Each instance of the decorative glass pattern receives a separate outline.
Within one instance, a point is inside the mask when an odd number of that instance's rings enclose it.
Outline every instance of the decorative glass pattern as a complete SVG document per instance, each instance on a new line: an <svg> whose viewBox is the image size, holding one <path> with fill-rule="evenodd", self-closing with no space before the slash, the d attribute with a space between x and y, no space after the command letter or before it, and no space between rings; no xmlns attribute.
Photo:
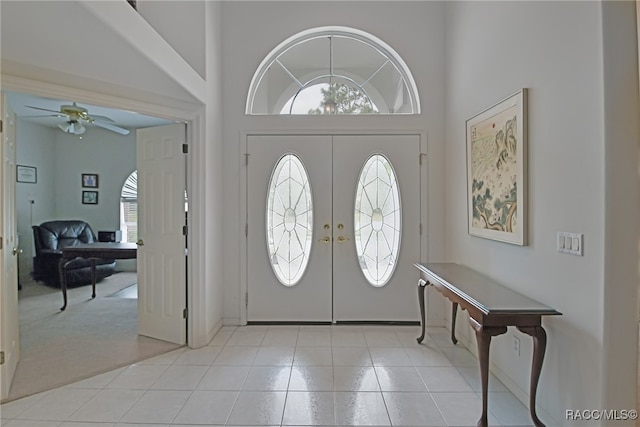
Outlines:
<svg viewBox="0 0 640 427"><path fill-rule="evenodd" d="M360 267L364 275L370 284L376 287L383 287L391 277L395 269L399 253L401 233L401 209L399 189L395 172L390 162L384 155L374 154L366 161L361 171L358 181L355 200L354 219L355 244Z"/></svg>
<svg viewBox="0 0 640 427"><path fill-rule="evenodd" d="M312 197L308 175L304 166L299 158L294 154L289 153L284 155L277 163L274 169L268 186L266 231L270 263L277 278L284 286L293 286L301 279L308 263L312 239L313 220Z"/></svg>

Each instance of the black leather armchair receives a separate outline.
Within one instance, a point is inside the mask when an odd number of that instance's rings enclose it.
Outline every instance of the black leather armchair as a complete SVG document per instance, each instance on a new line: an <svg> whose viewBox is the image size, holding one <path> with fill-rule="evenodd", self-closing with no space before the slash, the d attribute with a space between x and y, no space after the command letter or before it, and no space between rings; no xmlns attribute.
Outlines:
<svg viewBox="0 0 640 427"><path fill-rule="evenodd" d="M80 220L60 220L45 222L38 226L32 226L34 237L35 253L32 276L35 280L42 281L51 286L60 287L60 283L58 266L61 255L60 248L85 244L96 241L96 237L89 224ZM92 284L91 262L84 258L76 258L67 265L65 269L67 287ZM96 263L96 282L113 274L115 270L115 260L109 259L98 259Z"/></svg>

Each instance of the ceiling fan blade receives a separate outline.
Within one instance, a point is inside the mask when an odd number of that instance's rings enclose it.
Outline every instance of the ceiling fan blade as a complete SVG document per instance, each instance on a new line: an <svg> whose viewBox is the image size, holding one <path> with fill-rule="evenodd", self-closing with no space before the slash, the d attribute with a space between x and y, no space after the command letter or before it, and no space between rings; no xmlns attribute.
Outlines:
<svg viewBox="0 0 640 427"><path fill-rule="evenodd" d="M21 116L21 118L33 118L52 117L65 118L68 116L59 113L57 114L43 115L25 116Z"/></svg>
<svg viewBox="0 0 640 427"><path fill-rule="evenodd" d="M47 109L38 107L30 106L25 106L25 107L38 110L46 111L55 113L59 114L63 114L60 111Z"/></svg>
<svg viewBox="0 0 640 427"><path fill-rule="evenodd" d="M96 120L109 123L115 123L115 121L109 117L96 115L91 115L86 117L88 118L86 119L92 120Z"/></svg>
<svg viewBox="0 0 640 427"><path fill-rule="evenodd" d="M122 135L127 135L131 132L128 130L108 123L104 123L100 121L96 120L92 121L94 122L89 122L91 123L102 128L113 131Z"/></svg>

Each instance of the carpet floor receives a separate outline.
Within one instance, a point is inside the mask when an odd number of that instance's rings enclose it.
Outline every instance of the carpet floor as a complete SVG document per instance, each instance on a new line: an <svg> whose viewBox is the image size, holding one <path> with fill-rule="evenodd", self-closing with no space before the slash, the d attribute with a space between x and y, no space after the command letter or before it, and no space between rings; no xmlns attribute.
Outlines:
<svg viewBox="0 0 640 427"><path fill-rule="evenodd" d="M48 287L41 283L32 281L24 281L19 292L19 315L21 356L7 401L13 400L64 385L176 349L179 345L143 336L137 334L137 299L131 297L135 295L136 273L121 272L107 278L96 285L96 299L91 299L91 285L68 290L68 306L64 312L59 310L62 305L62 294L60 290Z"/></svg>

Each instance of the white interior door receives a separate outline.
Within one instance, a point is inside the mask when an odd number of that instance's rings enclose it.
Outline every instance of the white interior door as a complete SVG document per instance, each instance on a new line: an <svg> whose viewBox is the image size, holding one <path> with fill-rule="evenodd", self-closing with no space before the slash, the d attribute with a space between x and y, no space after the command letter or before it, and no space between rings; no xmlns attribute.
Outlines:
<svg viewBox="0 0 640 427"><path fill-rule="evenodd" d="M331 138L327 136L249 136L248 141L249 164L247 170L248 199L247 204L247 226L248 292L247 321L331 321L332 317L330 226L331 222Z"/></svg>
<svg viewBox="0 0 640 427"><path fill-rule="evenodd" d="M334 321L418 321L415 285L419 277L413 263L420 261L420 168L419 164L420 142L418 135L367 135L363 136L334 136L333 155L334 186L333 201L334 237L333 270L334 296Z"/></svg>
<svg viewBox="0 0 640 427"><path fill-rule="evenodd" d="M14 113L3 94L0 101L0 117L2 117L2 141L1 146L2 158L1 169L2 183L0 187L2 204L0 211L2 216L0 274L0 349L3 353L0 359L0 394L2 399L7 398L20 355L18 307L17 254L19 250L18 247L16 219L16 185L16 121Z"/></svg>
<svg viewBox="0 0 640 427"><path fill-rule="evenodd" d="M417 273L412 264L420 260L420 202L419 135L364 136L249 136L248 141L249 164L247 183L248 321L418 321L415 293ZM306 176L297 180L308 179L313 208L313 227L308 239L295 231L299 223L294 204L300 199L301 185L296 186L290 196L288 183L281 173L291 167L289 155L299 159ZM289 267L304 251L306 243L308 247L306 268L294 263L294 272L304 272L292 277L292 284L282 279L281 265ZM274 213L270 198L278 202ZM275 226L276 234L269 231Z"/></svg>
<svg viewBox="0 0 640 427"><path fill-rule="evenodd" d="M138 204L138 231L139 243L137 256L138 278L138 334L180 344L186 343L186 320L183 313L186 308L186 276L185 237L182 232L185 221L185 194L186 182L185 178L186 162L183 145L186 141L186 128L182 123L137 130Z"/></svg>

